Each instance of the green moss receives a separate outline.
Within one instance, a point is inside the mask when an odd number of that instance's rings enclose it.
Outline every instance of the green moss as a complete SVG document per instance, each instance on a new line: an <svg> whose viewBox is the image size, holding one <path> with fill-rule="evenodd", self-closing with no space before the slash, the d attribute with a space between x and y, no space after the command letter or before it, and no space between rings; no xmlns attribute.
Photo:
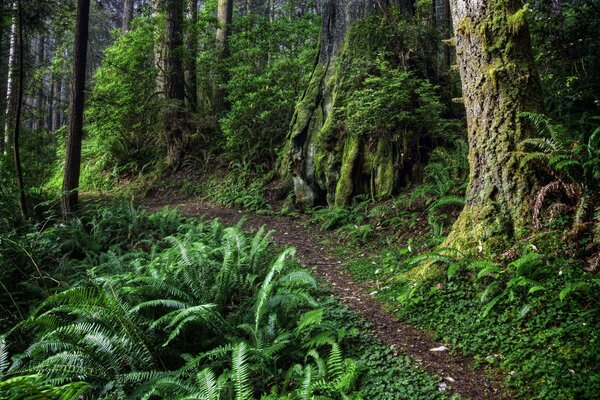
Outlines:
<svg viewBox="0 0 600 400"><path fill-rule="evenodd" d="M340 176L336 186L335 199L335 206L343 206L347 205L353 193L354 188L353 185L354 171L360 148L361 142L360 138L355 135L350 135L345 141L341 167L340 172Z"/></svg>
<svg viewBox="0 0 600 400"><path fill-rule="evenodd" d="M377 197L382 198L388 197L392 195L396 179L396 175L394 165L391 140L387 139L383 139L378 142L376 156L374 161L375 175L375 193Z"/></svg>

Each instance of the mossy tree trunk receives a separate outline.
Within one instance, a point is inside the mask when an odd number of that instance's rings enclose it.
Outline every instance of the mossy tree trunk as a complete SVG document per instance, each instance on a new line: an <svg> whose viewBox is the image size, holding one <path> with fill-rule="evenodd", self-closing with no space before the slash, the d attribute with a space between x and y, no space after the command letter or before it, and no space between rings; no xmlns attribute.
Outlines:
<svg viewBox="0 0 600 400"><path fill-rule="evenodd" d="M535 130L518 116L522 112L541 112L543 108L542 94L532 55L529 33L522 2L518 0L451 0L452 14L456 40L457 57L462 81L464 104L467 112L470 173L465 206L444 245L468 251L479 247L479 251L500 246L506 239L519 238L526 234L531 224L532 198L539 183L534 172L521 166L517 151L520 143L525 139L535 135Z"/></svg>
<svg viewBox="0 0 600 400"><path fill-rule="evenodd" d="M386 13L391 7L398 7L405 16L412 13L412 0L327 0L324 5L320 47L310 82L301 99L297 104L281 164L280 174L293 184L297 202L301 207L317 204L346 205L355 194L366 193L377 196L389 196L399 180L400 171L408 167L402 159L404 150L399 145L395 152L387 138L382 138L387 143L380 143L379 139L361 137L343 132L343 122L337 118L335 110L343 108L344 104L343 98L352 90L352 84L347 77L348 61L352 59L356 52L367 53L364 47L373 45L369 32L350 33L352 27L370 15ZM372 62L377 56L376 51L371 51ZM380 19L380 26L387 20L385 16Z"/></svg>

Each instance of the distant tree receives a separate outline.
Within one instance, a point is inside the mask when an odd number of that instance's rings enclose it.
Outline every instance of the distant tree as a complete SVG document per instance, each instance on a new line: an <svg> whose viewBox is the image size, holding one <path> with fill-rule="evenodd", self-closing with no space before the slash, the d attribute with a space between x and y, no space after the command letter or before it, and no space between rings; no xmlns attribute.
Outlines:
<svg viewBox="0 0 600 400"><path fill-rule="evenodd" d="M166 0L166 18L165 63L165 92L168 103L167 110L165 114L165 125L167 145L167 166L174 171L181 165L184 149L185 113L183 108L185 99L185 83L182 54L183 50L183 0Z"/></svg>
<svg viewBox="0 0 600 400"><path fill-rule="evenodd" d="M189 105L189 109L193 112L197 112L198 98L197 73L196 71L197 65L196 61L198 56L198 4L198 0L187 0L189 24L187 35L187 42L186 47L187 51L186 64L186 79L187 95L186 97Z"/></svg>
<svg viewBox="0 0 600 400"><path fill-rule="evenodd" d="M24 81L24 52L24 38L23 15L21 0L17 0L17 5L18 35L17 39L18 43L18 78L16 98L16 106L14 122L13 141L13 154L16 180L18 195L20 212L23 218L27 218L27 210L20 153L20 142L21 122L23 106Z"/></svg>
<svg viewBox="0 0 600 400"><path fill-rule="evenodd" d="M228 51L227 42L230 31L230 25L232 21L233 11L233 0L218 0L218 6L217 17L219 25L216 34L216 57L217 65L221 64L222 60L227 57ZM225 102L226 94L222 86L222 81L227 79L221 75L221 79L217 81L214 92L213 103L214 111L218 114L222 112L225 107Z"/></svg>
<svg viewBox="0 0 600 400"><path fill-rule="evenodd" d="M9 142L9 133L15 105L14 99L15 85L15 79L14 75L15 71L15 60L17 49L17 18L16 14L12 16L12 20L9 37L9 51L7 67L7 74L5 112L5 122L4 126L3 137L0 141L0 147L3 148L6 154L6 148Z"/></svg>
<svg viewBox="0 0 600 400"><path fill-rule="evenodd" d="M61 205L63 217L67 218L70 213L76 211L78 203L78 192L81 164L81 151L83 131L84 92L86 77L87 53L89 22L90 0L78 0L75 33L75 47L73 65L69 126L66 147L66 162L65 160Z"/></svg>
<svg viewBox="0 0 600 400"><path fill-rule="evenodd" d="M481 245L486 246L496 240L519 237L529 231L532 221L532 199L539 185L539 179L532 170L521 166L517 148L523 140L536 135L535 129L518 115L522 112L541 112L543 108L542 93L532 53L529 30L525 17L525 8L520 0L499 1L493 0L452 0L451 4L458 60L463 89L463 97L467 115L470 170L470 179L467 191L465 208L460 215L446 241L446 245L465 250Z"/></svg>

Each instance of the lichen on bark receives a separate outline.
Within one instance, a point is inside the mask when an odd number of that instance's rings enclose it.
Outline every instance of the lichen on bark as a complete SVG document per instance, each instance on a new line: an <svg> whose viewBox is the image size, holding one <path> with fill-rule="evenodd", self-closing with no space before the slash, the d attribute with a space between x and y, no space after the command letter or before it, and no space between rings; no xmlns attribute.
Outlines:
<svg viewBox="0 0 600 400"><path fill-rule="evenodd" d="M466 251L491 252L500 248L507 239L523 238L530 229L532 207L530 202L539 185L538 178L530 168L519 164L518 145L525 139L536 135L535 130L518 116L522 112L543 112L542 94L531 50L530 39L522 2L517 0L479 0L475 2L464 0L452 0L452 13L455 29L457 54L463 89L463 97L467 113L469 148L470 175L466 198L466 205L455 224L444 245Z"/></svg>

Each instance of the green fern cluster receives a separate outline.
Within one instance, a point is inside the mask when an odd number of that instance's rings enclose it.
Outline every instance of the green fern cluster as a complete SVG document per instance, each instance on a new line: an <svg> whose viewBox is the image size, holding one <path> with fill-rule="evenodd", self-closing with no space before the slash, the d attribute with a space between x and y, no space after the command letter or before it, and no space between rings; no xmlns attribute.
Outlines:
<svg viewBox="0 0 600 400"><path fill-rule="evenodd" d="M575 233L593 230L600 233L600 220L598 216L600 209L600 198L597 191L600 186L600 127L597 126L589 131L572 131L561 125L553 122L542 114L524 113L520 116L530 121L543 137L525 140L522 144L524 155L521 164L526 165L535 163L542 165L547 174L551 177L548 183L540 188L535 203L533 224L540 229L542 225L542 216L545 212L552 220L561 215L570 214L572 218L572 228ZM590 119L598 121L598 117Z"/></svg>
<svg viewBox="0 0 600 400"><path fill-rule="evenodd" d="M294 250L290 248L274 255L269 234L262 229L248 237L237 227L225 227L219 222L206 223L185 221L166 212L160 219L168 227L173 220L181 223L176 234L162 238L152 238L161 230L149 229L153 234L134 244L147 246L127 252L124 248L150 220L133 213L130 220L105 223L113 217L111 209L101 208L91 220L92 228L78 245L84 250L88 245L93 251L78 260L79 270L88 269L87 276L66 289L56 289L27 317L7 332L0 346L0 398L18 398L31 386L40 392L40 398L75 398L192 399L251 399L263 394L269 398L340 398L353 395L359 372L358 365L342 356L340 344L343 335L323 317L323 312L314 296L316 285L314 278L293 260ZM75 245L63 239L60 251L68 258L77 254ZM57 228L46 240L53 241L58 234L68 237L72 232ZM107 233L107 241L94 243L97 228ZM78 230L76 221L69 229Z"/></svg>

